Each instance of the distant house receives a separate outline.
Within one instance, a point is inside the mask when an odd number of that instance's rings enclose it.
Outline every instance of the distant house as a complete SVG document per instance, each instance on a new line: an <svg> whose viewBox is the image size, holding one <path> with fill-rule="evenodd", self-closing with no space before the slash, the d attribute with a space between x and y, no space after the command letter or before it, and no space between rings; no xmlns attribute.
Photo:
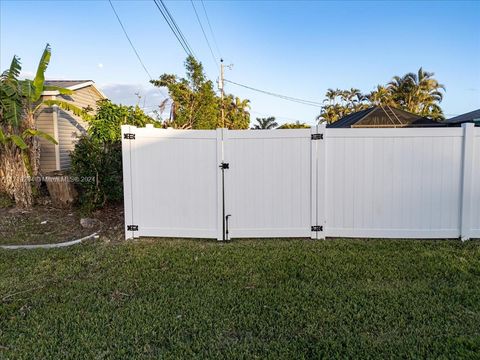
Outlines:
<svg viewBox="0 0 480 360"><path fill-rule="evenodd" d="M80 118L55 106L53 107L44 107L37 113L36 120L37 129L47 133L54 137L58 143L58 145L53 144L43 139L40 139L40 146L41 150L40 161L40 168L43 173L58 170L67 170L70 166L70 159L69 154L74 148L78 136L85 133L88 125ZM89 107L95 109L97 101L106 98L104 94L96 87L94 82L90 80L50 80L45 82L46 85L54 86L68 89L73 91L73 95L63 95L56 91L45 91L41 94L44 100L60 100L70 102L76 106L81 108L85 108Z"/></svg>
<svg viewBox="0 0 480 360"><path fill-rule="evenodd" d="M350 114L342 118L331 124L326 126L330 128L392 128L415 127L439 127L446 126L444 123L438 122L425 117L410 113L406 111L387 106L383 107L379 106L375 106L370 108Z"/></svg>
<svg viewBox="0 0 480 360"><path fill-rule="evenodd" d="M472 122L476 124L476 126L480 126L480 109L479 109L472 111L446 120L445 119L445 123L449 124L449 126L453 126L457 125L457 126L463 123L467 123Z"/></svg>

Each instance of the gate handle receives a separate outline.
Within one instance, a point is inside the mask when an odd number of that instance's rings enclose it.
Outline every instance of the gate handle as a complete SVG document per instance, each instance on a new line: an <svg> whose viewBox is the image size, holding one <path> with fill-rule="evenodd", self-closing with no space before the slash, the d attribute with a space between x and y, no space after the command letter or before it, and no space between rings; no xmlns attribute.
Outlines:
<svg viewBox="0 0 480 360"><path fill-rule="evenodd" d="M228 237L229 233L228 222L228 218L232 216L233 215L229 214L228 215L227 214L225 218L226 224L226 240L229 240L229 235Z"/></svg>

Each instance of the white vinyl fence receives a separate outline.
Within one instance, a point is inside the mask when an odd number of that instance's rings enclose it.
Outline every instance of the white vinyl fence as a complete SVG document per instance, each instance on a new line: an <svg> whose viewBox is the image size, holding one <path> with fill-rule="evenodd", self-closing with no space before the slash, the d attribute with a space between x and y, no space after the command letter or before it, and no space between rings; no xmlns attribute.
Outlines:
<svg viewBox="0 0 480 360"><path fill-rule="evenodd" d="M480 238L480 129L466 123L462 128L346 129L327 129L323 126L306 129L272 130L175 130L122 126L126 238L146 236L215 238L219 240L248 237L309 237L314 238L337 237L414 238Z"/></svg>

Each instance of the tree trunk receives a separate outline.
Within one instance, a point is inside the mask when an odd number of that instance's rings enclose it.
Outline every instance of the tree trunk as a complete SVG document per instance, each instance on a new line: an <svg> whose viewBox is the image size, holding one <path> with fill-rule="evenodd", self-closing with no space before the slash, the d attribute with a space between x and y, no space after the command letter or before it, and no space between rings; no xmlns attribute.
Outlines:
<svg viewBox="0 0 480 360"><path fill-rule="evenodd" d="M13 144L2 147L0 155L0 189L15 200L16 205L23 208L31 208L33 201L33 197L29 174L24 164L20 150Z"/></svg>
<svg viewBox="0 0 480 360"><path fill-rule="evenodd" d="M27 143L29 146L28 154L30 163L31 171L30 175L34 178L31 184L33 187L34 194L37 194L40 188L41 182L39 177L40 173L40 146L38 138L35 136L28 139ZM37 130L35 121L34 114L29 111L26 116L25 125L27 129Z"/></svg>

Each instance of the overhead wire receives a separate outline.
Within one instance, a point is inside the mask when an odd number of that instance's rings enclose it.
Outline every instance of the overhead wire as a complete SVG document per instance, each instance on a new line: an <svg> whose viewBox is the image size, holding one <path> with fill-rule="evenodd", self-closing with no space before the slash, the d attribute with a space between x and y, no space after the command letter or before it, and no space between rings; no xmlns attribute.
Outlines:
<svg viewBox="0 0 480 360"><path fill-rule="evenodd" d="M175 20L162 0L153 0L157 8L165 20L167 24L186 53L186 54L196 58L196 57L192 49L179 27Z"/></svg>
<svg viewBox="0 0 480 360"><path fill-rule="evenodd" d="M246 85L242 84L226 79L224 79L224 81L238 86L246 88L250 90L258 92L285 100L298 103L305 105L321 108L324 105L321 103L309 100L302 99L280 94L271 92L269 91L263 90Z"/></svg>
<svg viewBox="0 0 480 360"><path fill-rule="evenodd" d="M213 60L216 65L219 66L218 60L216 58L213 51L207 36L204 29L201 21L195 6L193 0L190 0L192 6L196 16L198 22L209 49Z"/></svg>
<svg viewBox="0 0 480 360"><path fill-rule="evenodd" d="M150 80L154 80L151 74L142 59L139 53L129 35L122 21L113 4L111 0L109 0L110 5L122 29L124 34L128 41L130 45L141 65ZM165 96L158 88L159 93L162 97L166 97ZM153 105L156 107L159 105Z"/></svg>
<svg viewBox="0 0 480 360"><path fill-rule="evenodd" d="M151 75L143 61L140 56L139 53L134 45L127 32L115 8L111 0L109 0L110 5L122 29L124 33L124 34L128 41L136 56L144 70L150 79L151 80L153 79Z"/></svg>
<svg viewBox="0 0 480 360"><path fill-rule="evenodd" d="M205 5L203 0L201 0L201 2L207 21L208 26L210 30L211 35L216 49L220 58L222 58L223 57L218 45L216 38L213 31Z"/></svg>

